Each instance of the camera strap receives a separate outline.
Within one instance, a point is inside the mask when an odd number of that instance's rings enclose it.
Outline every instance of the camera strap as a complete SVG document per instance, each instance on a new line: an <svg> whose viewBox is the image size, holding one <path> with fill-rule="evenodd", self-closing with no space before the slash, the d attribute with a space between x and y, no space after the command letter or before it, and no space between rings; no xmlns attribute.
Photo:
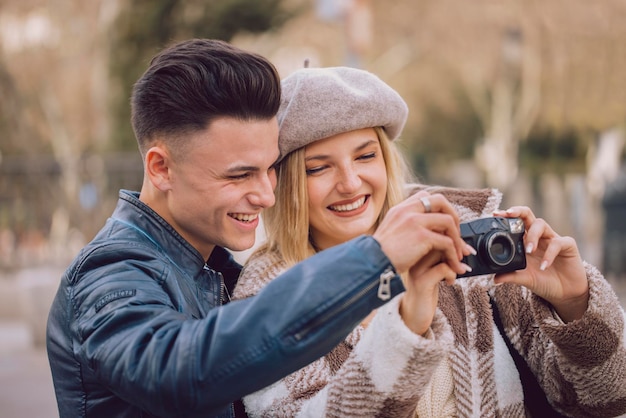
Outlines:
<svg viewBox="0 0 626 418"><path fill-rule="evenodd" d="M535 376L528 365L525 360L515 348L504 331L504 327L496 304L491 295L489 295L490 301L492 308L494 321L502 337L505 342L514 361L519 374L523 390L525 406L530 413L532 417L566 417L556 411L548 401L545 393L537 381Z"/></svg>

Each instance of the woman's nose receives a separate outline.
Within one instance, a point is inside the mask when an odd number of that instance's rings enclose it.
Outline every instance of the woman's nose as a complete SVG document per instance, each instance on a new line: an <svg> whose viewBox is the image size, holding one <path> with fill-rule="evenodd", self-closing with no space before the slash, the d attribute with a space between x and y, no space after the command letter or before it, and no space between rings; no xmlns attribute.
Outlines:
<svg viewBox="0 0 626 418"><path fill-rule="evenodd" d="M361 185L361 179L357 171L352 168L343 168L339 174L339 177L337 183L337 189L339 192L348 194L353 192L357 190Z"/></svg>

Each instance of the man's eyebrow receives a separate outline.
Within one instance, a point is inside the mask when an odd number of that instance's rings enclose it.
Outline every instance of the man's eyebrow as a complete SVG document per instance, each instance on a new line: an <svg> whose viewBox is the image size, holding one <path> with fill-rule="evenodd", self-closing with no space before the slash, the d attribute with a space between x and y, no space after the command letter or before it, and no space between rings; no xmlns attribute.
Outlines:
<svg viewBox="0 0 626 418"><path fill-rule="evenodd" d="M231 167L226 170L228 173L243 172L252 172L259 171L259 168L255 166L249 166L241 165L239 166L235 166Z"/></svg>

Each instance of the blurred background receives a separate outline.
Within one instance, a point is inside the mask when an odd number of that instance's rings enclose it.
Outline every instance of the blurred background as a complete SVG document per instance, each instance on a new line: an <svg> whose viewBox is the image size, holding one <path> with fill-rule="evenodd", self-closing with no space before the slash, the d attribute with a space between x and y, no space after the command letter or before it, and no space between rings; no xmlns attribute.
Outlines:
<svg viewBox="0 0 626 418"><path fill-rule="evenodd" d="M626 170L624 166L626 119L626 0L585 1L581 0L395 0L0 0L0 385L0 409L3 417L58 417L43 341L47 311L62 271L80 248L98 231L114 207L119 188L139 189L142 179L141 161L129 122L129 97L132 84L143 73L151 57L170 42L193 37L219 38L269 57L283 77L308 62L310 67L347 65L372 71L397 90L409 104L410 115L400 143L421 182L462 187L496 187L506 194L503 208L515 204L529 205L560 233L577 239L583 258L601 267L625 302L626 240Z"/></svg>

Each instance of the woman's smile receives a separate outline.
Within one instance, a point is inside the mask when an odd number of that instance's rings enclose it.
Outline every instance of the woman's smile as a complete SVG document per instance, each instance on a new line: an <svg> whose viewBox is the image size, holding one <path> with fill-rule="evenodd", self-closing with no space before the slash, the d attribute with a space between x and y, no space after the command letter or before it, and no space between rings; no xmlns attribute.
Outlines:
<svg viewBox="0 0 626 418"><path fill-rule="evenodd" d="M349 202L342 202L330 205L327 208L332 211L341 216L353 216L361 213L367 209L367 203L369 200L370 195L363 195Z"/></svg>
<svg viewBox="0 0 626 418"><path fill-rule="evenodd" d="M309 218L309 227L310 237L318 249L323 249L346 241L359 235L373 233L385 201L387 189L387 176L385 163L377 133L372 127L343 133L316 141L306 147L305 156Z"/></svg>

